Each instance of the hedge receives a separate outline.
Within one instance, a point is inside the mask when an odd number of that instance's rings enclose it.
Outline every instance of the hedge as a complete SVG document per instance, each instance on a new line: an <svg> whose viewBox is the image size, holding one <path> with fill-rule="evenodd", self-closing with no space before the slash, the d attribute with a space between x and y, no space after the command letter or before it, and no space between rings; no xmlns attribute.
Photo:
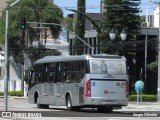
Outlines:
<svg viewBox="0 0 160 120"><path fill-rule="evenodd" d="M157 96L155 95L142 95L142 102L156 102L157 100ZM137 95L129 95L129 99L128 97L129 101L135 102L136 100L137 102ZM139 97L140 99L140 96Z"/></svg>
<svg viewBox="0 0 160 120"><path fill-rule="evenodd" d="M3 96L5 94L2 92L0 92L0 96Z"/></svg>
<svg viewBox="0 0 160 120"><path fill-rule="evenodd" d="M23 92L21 91L9 91L8 94L10 96L23 96Z"/></svg>
<svg viewBox="0 0 160 120"><path fill-rule="evenodd" d="M155 95L147 95L143 94L142 97L142 102L156 102L157 100L157 96ZM21 91L9 91L8 94L10 96L23 96L23 92ZM128 100L131 102L136 102L137 100L137 95L129 95ZM3 96L5 94L2 92L0 92L0 96Z"/></svg>

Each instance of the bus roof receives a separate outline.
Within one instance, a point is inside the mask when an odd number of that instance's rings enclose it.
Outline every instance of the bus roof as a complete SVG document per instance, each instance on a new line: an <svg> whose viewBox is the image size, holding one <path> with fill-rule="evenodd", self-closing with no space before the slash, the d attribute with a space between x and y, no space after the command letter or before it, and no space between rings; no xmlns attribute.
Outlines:
<svg viewBox="0 0 160 120"><path fill-rule="evenodd" d="M66 55L52 56L46 56L36 61L35 64L47 63L61 61L71 61L74 60L72 61L81 60L86 60L91 58L95 58L110 59L121 59L126 60L124 56L113 55L107 54L95 54L91 55L77 55L73 56L71 55Z"/></svg>

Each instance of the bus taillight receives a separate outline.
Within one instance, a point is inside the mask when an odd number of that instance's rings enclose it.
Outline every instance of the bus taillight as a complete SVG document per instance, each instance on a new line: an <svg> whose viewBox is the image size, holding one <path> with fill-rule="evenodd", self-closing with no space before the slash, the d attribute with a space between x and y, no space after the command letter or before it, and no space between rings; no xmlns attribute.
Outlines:
<svg viewBox="0 0 160 120"><path fill-rule="evenodd" d="M91 97L91 81L89 79L86 83L86 91L85 96L87 97Z"/></svg>
<svg viewBox="0 0 160 120"><path fill-rule="evenodd" d="M129 83L127 79L126 84L126 97L128 97L129 93Z"/></svg>

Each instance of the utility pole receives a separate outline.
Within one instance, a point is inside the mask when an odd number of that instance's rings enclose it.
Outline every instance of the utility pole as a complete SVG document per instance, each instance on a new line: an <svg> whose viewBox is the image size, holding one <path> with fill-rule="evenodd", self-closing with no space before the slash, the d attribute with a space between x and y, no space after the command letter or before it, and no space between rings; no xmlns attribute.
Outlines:
<svg viewBox="0 0 160 120"><path fill-rule="evenodd" d="M145 92L147 92L147 50L149 49L147 49L148 35L148 27L146 31L145 45L145 68L144 72L145 72L144 80L144 84Z"/></svg>
<svg viewBox="0 0 160 120"><path fill-rule="evenodd" d="M158 39L158 74L157 87L157 94L158 98L157 102L160 102L160 1L158 2L153 2L158 5L158 9L159 21L159 26Z"/></svg>
<svg viewBox="0 0 160 120"><path fill-rule="evenodd" d="M159 35L158 39L159 37L158 42L158 75L157 88L158 102L160 102L160 2L158 2L159 12Z"/></svg>
<svg viewBox="0 0 160 120"><path fill-rule="evenodd" d="M9 9L20 1L21 0L16 0L15 2L7 6L6 11L6 16L5 31L5 67L4 82L4 111L8 111L8 87L9 73L9 68L8 53L8 23L9 19L8 21L9 15Z"/></svg>

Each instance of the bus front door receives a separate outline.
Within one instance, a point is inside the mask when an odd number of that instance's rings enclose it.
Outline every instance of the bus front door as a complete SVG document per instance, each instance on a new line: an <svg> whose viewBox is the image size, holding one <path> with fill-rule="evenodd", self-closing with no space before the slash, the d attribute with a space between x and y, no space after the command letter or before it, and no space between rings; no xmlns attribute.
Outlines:
<svg viewBox="0 0 160 120"><path fill-rule="evenodd" d="M46 64L44 64L43 69L43 73L44 73L43 77L42 86L42 92L41 103L46 104L48 104L48 94L47 90L48 82L48 73L47 75L48 69L48 65Z"/></svg>
<svg viewBox="0 0 160 120"><path fill-rule="evenodd" d="M61 105L62 89L62 85L61 78L62 74L61 76L62 72L62 67L61 63L57 63L56 68L56 83L54 89L54 95L55 101L55 105Z"/></svg>
<svg viewBox="0 0 160 120"><path fill-rule="evenodd" d="M61 104L62 99L61 101L62 97L62 90L63 84L61 82L57 82L55 85L56 85L55 88L55 105L61 105L62 103Z"/></svg>

